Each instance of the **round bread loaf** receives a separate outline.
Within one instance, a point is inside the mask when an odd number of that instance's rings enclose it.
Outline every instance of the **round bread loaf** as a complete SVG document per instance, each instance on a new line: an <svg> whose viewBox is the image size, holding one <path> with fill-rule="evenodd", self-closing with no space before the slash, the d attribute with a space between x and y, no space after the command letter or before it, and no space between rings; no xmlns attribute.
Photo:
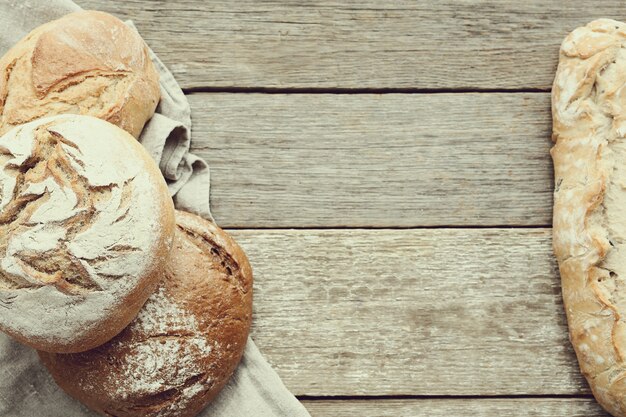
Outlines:
<svg viewBox="0 0 626 417"><path fill-rule="evenodd" d="M138 137L147 121L151 118L160 99L160 88L157 73L151 60L145 43L137 33L118 19L106 13L91 11L79 11L38 27L20 41L0 59L0 134L4 134L13 127L42 117L69 113L94 116L111 122Z"/></svg>
<svg viewBox="0 0 626 417"><path fill-rule="evenodd" d="M121 417L191 417L198 413L213 399L226 383L240 360L248 335L252 312L252 272L246 256L237 244L223 231L212 223L188 213L176 211L177 227L171 259L165 279L146 303L136 319L119 335L111 341L91 351L75 354L55 354L40 352L41 359L59 385L68 393L102 415Z"/></svg>
<svg viewBox="0 0 626 417"><path fill-rule="evenodd" d="M107 122L89 116L65 115L41 119L16 128L0 138L0 328L19 341L38 349L59 352L74 352L87 350L106 342L123 330L135 316L159 282L170 251L175 226L173 205L166 184L155 163L141 145L126 132Z"/></svg>

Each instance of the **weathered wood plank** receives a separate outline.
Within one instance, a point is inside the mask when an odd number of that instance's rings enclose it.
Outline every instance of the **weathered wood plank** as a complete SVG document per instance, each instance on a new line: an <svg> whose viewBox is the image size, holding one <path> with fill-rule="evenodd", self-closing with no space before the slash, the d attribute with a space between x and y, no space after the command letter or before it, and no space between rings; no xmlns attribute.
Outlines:
<svg viewBox="0 0 626 417"><path fill-rule="evenodd" d="M552 168L549 153L551 120L548 94L392 94L378 95L192 94L190 98L194 124L193 150L208 160L212 169L212 206L217 220L226 227L301 227L356 226L403 227L449 225L550 225L552 209Z"/></svg>
<svg viewBox="0 0 626 417"><path fill-rule="evenodd" d="M334 0L299 1L227 0L181 0L174 2L163 0L79 0L83 7L103 9L124 18L132 18L145 38L172 70L184 87L195 87L366 88L549 88L554 76L560 43L569 31L598 17L623 18L626 14L626 4L620 0L547 2L542 0L470 1L445 0L433 2L402 0L391 2L371 0L338 2Z"/></svg>
<svg viewBox="0 0 626 417"><path fill-rule="evenodd" d="M419 417L473 417L477 416L484 417L581 417L611 417L592 399L544 399L530 398L528 399L480 399L392 400L331 401L304 401L305 405L313 417Z"/></svg>
<svg viewBox="0 0 626 417"><path fill-rule="evenodd" d="M250 256L256 278L254 339L289 387L297 395L462 395L571 394L590 393L579 371L568 339L557 271L551 252L550 229L445 229L351 230L239 230L232 232Z"/></svg>

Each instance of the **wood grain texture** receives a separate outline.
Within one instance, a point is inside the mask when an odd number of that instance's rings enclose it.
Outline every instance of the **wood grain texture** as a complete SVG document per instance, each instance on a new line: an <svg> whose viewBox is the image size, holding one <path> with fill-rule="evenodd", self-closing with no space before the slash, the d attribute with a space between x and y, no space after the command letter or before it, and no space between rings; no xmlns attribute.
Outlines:
<svg viewBox="0 0 626 417"><path fill-rule="evenodd" d="M592 399L538 399L461 399L387 400L333 401L303 401L312 417L449 417L503 417L611 417Z"/></svg>
<svg viewBox="0 0 626 417"><path fill-rule="evenodd" d="M298 1L230 0L181 0L174 2L163 0L78 0L83 7L101 9L135 21L144 38L172 70L184 87L347 88L441 88L449 89L498 88L550 88L556 66L560 42L573 29L599 17L625 18L626 4L620 0L546 2L542 0L515 1L511 0L417 2L410 0L383 2L372 0L338 2L333 0Z"/></svg>
<svg viewBox="0 0 626 417"><path fill-rule="evenodd" d="M193 150L209 162L212 172L212 210L219 223L227 227L396 227L460 225L547 225L551 223L553 176L549 153L551 121L548 94L394 94L377 95L295 94L194 94L189 96L193 114Z"/></svg>
<svg viewBox="0 0 626 417"><path fill-rule="evenodd" d="M551 229L457 229L353 230L239 230L231 232L248 253L255 272L255 321L253 335L259 347L291 390L298 395L435 395L588 394L588 389L580 373L568 339L557 271L551 250Z"/></svg>

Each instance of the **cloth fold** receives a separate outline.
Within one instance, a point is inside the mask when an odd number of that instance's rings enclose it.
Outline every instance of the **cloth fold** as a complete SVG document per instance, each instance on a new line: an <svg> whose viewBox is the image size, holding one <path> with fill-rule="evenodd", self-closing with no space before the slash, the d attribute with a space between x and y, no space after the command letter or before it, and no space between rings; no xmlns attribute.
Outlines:
<svg viewBox="0 0 626 417"><path fill-rule="evenodd" d="M151 50L151 57L160 74L162 99L153 118L149 121L141 135L140 141L159 165L177 208L193 212L212 219L209 206L209 167L205 161L189 152L191 141L191 113L188 101L173 76ZM0 417L94 417L95 414L60 390L40 362L35 351L16 342L0 332ZM309 413L287 389L278 376L258 350L253 341L249 339L241 364L225 388L211 404L201 413L200 417L310 417ZM40 2L9 0L0 3L0 56L35 27L81 8L70 0L51 0ZM132 22L126 22L133 27Z"/></svg>

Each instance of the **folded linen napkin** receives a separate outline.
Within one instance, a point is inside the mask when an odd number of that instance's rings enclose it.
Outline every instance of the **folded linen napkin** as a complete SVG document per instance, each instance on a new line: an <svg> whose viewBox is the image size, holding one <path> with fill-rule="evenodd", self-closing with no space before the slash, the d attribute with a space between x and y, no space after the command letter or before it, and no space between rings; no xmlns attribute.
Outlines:
<svg viewBox="0 0 626 417"><path fill-rule="evenodd" d="M153 52L152 58L160 74L162 99L155 115L149 122L142 133L140 140L157 162L166 180L177 207L211 218L209 203L209 168L205 161L189 152L191 140L191 120L189 103L173 76ZM96 415L68 396L58 388L44 367L40 364L35 351L19 344L0 332L0 417L92 417ZM250 338L242 361L230 382L211 405L201 413L200 417L310 417L307 411L287 389ZM0 1L0 55L4 54L7 50L35 27L81 8L70 0L31 1L27 0Z"/></svg>

